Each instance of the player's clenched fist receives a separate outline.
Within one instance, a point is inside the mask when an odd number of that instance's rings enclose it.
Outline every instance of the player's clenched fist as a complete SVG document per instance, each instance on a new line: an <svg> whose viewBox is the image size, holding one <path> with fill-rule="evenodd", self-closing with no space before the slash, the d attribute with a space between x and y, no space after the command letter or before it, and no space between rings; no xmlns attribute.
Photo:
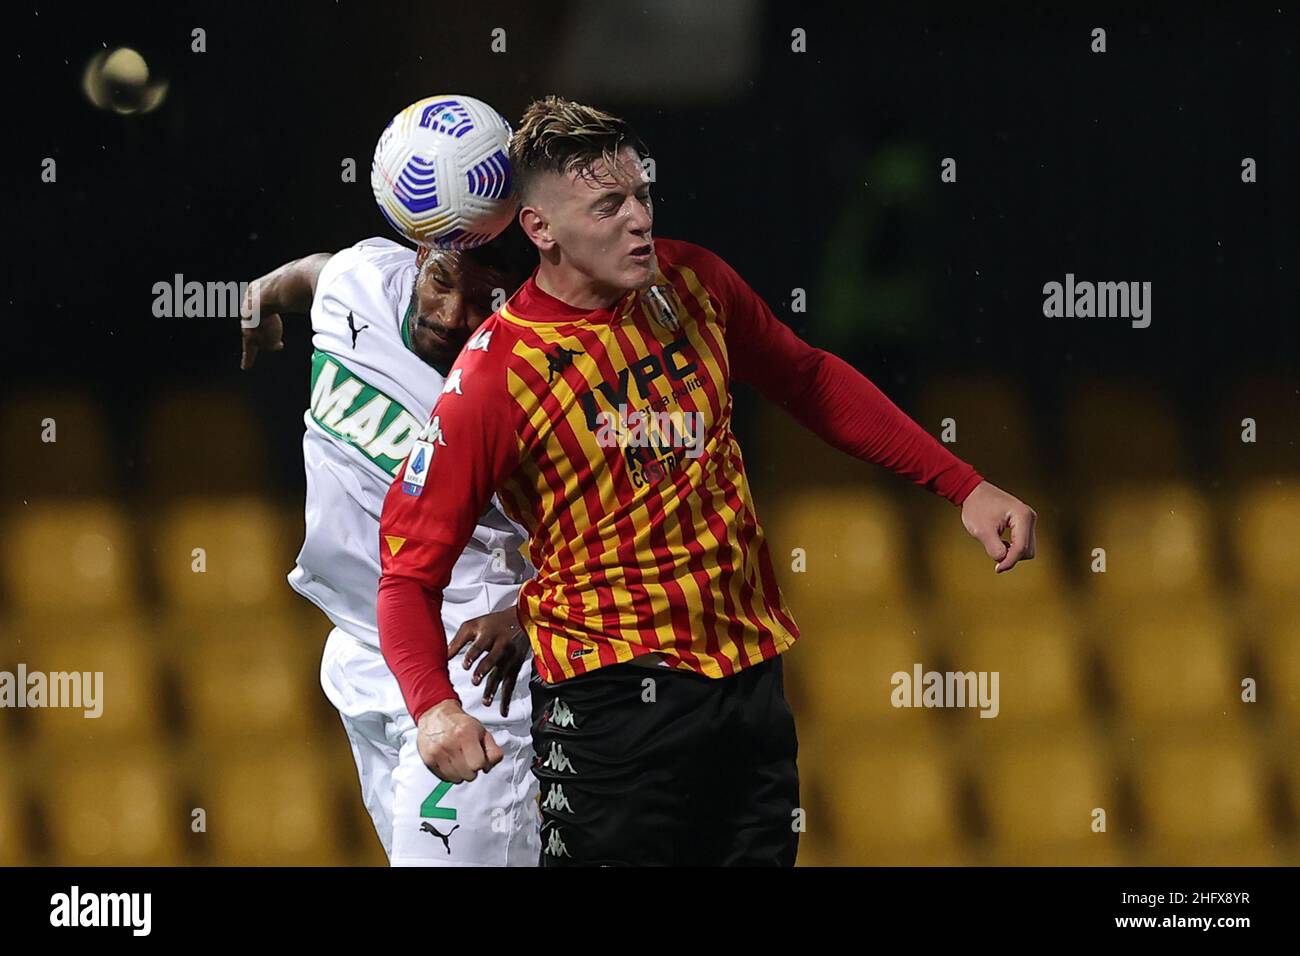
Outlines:
<svg viewBox="0 0 1300 956"><path fill-rule="evenodd" d="M1009 570L1019 561L1033 559L1036 551L1036 512L1023 502L987 481L982 481L966 498L962 507L962 521L968 532L983 544L989 557L996 562L995 570L999 573ZM1004 533L1011 537L1010 544L1003 539Z"/></svg>
<svg viewBox="0 0 1300 956"><path fill-rule="evenodd" d="M502 760L503 753L491 735L478 720L464 713L458 701L453 699L436 704L423 713L418 721L417 746L420 757L428 768L442 780L453 783L467 782L475 779L479 771L486 772Z"/></svg>

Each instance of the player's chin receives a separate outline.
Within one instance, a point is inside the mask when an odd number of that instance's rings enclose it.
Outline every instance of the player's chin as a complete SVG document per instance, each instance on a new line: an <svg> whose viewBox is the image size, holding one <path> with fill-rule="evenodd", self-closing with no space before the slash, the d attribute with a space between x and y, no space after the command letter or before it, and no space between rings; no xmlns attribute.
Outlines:
<svg viewBox="0 0 1300 956"><path fill-rule="evenodd" d="M421 344L417 351L421 358L427 363L435 365L447 365L453 362L459 355L465 340L454 340L446 342L429 335Z"/></svg>
<svg viewBox="0 0 1300 956"><path fill-rule="evenodd" d="M645 289L652 285L657 272L656 263L656 258L653 253L647 259L635 258L630 259L631 264L624 270L624 287L630 289Z"/></svg>

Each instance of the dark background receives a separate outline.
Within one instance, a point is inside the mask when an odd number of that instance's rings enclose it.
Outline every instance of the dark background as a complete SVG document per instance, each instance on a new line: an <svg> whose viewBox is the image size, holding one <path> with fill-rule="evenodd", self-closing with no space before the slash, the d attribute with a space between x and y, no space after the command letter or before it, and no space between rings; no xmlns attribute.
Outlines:
<svg viewBox="0 0 1300 956"><path fill-rule="evenodd" d="M637 125L657 162L656 233L694 240L723 254L801 335L842 353L904 403L919 377L961 368L997 372L1025 388L1046 425L1065 389L1096 377L1130 376L1155 385L1193 417L1207 411L1207 397L1255 373L1295 379L1296 251L1296 11L1264 9L1064 12L1054 6L868 11L856 5L736 4L734 19L696 28L675 4L378 4L308 2L285 7L190 4L120 12L75 6L16 11L10 19L9 145L4 154L9 243L3 388L67 382L93 388L122 406L122 448L130 448L132 410L170 384L232 385L258 399L284 481L297 478L298 414L306 398L307 326L290 326L286 352L240 376L237 331L221 320L152 318L153 284L177 273L206 282L253 278L289 258L389 233L370 199L367 166L378 131L403 104L436 91L472 92L514 121L531 97L552 91L585 96ZM162 107L147 115L121 116L93 108L79 90L82 66L102 46L133 45L171 86ZM1153 325L1138 331L1122 320L1044 319L1041 286L1070 272L1080 279L1152 281ZM612 11L647 51L626 69L585 70L575 39L593 6ZM585 56L627 58L615 36L597 29ZM710 66L737 38L742 51L721 78ZM957 158L958 183L939 183L939 162ZM1089 52L1092 27L1107 28L1108 53ZM58 160L58 183L39 182L42 157ZM1240 182L1241 157L1256 158L1259 182ZM493 27L507 30L507 54L488 52ZM793 287L808 290L808 313L790 313ZM190 53L190 29L207 30L207 53ZM808 53L791 53L790 30L806 28ZM357 183L339 182L342 158L357 160ZM138 465L130 452L120 459L126 481Z"/></svg>

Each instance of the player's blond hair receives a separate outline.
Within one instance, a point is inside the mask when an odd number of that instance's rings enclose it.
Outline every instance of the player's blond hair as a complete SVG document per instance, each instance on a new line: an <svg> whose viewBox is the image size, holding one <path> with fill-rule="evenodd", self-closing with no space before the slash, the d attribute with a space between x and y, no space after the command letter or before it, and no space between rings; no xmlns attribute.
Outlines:
<svg viewBox="0 0 1300 956"><path fill-rule="evenodd" d="M529 191L542 173L568 174L575 171L584 176L590 175L595 162L603 159L611 170L616 165L618 153L626 146L631 146L640 158L647 154L646 146L626 121L599 109L554 95L548 95L531 103L526 109L511 140L509 154L515 190L522 201L527 202Z"/></svg>

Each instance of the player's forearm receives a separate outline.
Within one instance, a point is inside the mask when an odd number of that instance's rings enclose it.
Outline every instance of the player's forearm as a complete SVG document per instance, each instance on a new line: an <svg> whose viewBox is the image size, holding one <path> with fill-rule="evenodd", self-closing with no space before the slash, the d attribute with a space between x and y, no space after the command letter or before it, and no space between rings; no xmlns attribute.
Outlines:
<svg viewBox="0 0 1300 956"><path fill-rule="evenodd" d="M377 619L381 651L390 669L396 678L412 718L417 721L426 710L445 700L458 698L448 674L447 643L441 620L441 592L432 592L417 580L397 575L385 574L380 580L377 604Z"/></svg>
<svg viewBox="0 0 1300 956"><path fill-rule="evenodd" d="M837 356L820 350L809 350L796 374L782 377L789 385L779 393L779 401L795 418L829 444L857 458L877 463L959 505L983 479L976 470L953 454L898 407L865 376Z"/></svg>
<svg viewBox="0 0 1300 956"><path fill-rule="evenodd" d="M331 257L331 253L316 253L286 263L260 279L261 308L263 312L278 312L304 314L310 313L320 272Z"/></svg>

